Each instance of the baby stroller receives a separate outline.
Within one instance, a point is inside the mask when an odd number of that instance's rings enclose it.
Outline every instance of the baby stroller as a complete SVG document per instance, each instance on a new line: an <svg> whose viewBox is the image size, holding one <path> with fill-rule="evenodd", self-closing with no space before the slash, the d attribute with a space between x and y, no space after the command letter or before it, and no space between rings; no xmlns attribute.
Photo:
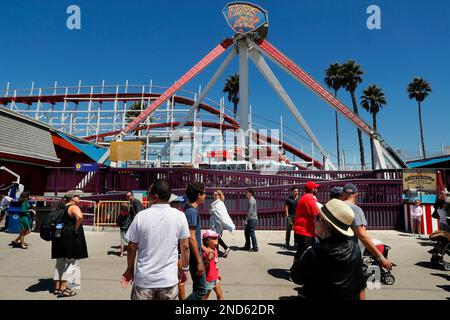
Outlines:
<svg viewBox="0 0 450 320"><path fill-rule="evenodd" d="M445 261L444 258L445 254L450 255L450 232L441 230L433 232L430 236L430 240L437 241L433 249L428 252L432 254L431 263L436 266L443 268L446 271L450 271L450 263Z"/></svg>
<svg viewBox="0 0 450 320"><path fill-rule="evenodd" d="M383 269L376 258L366 249L364 249L363 258L363 273L366 279L373 275L373 271L369 268L372 266L377 266L380 271L381 282L387 285L393 285L395 282L395 278L393 274L388 270ZM383 243L382 241L373 238L373 242L379 251L386 258L388 257L388 253L391 248Z"/></svg>

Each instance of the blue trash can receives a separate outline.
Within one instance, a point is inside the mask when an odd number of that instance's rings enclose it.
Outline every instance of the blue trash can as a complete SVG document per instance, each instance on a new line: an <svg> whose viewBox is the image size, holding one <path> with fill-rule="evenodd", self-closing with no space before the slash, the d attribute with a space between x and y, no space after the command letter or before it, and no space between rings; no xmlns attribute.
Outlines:
<svg viewBox="0 0 450 320"><path fill-rule="evenodd" d="M8 228L7 232L10 233L20 234L19 219L20 215L22 211L21 206L19 206L19 203L15 202L11 202L7 210L8 211L9 219Z"/></svg>

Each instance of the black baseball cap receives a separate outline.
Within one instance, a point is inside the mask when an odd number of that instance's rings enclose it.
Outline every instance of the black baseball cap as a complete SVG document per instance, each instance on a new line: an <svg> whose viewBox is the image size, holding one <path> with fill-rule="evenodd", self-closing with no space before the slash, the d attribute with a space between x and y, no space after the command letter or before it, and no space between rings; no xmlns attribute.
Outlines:
<svg viewBox="0 0 450 320"><path fill-rule="evenodd" d="M336 186L338 187L334 187L330 189L330 197L332 198L336 198L340 197L343 192L343 187L342 187Z"/></svg>
<svg viewBox="0 0 450 320"><path fill-rule="evenodd" d="M352 184L353 183L349 183L345 185L344 184L343 191L344 193L349 194L354 194L358 193L358 189L357 189L356 185Z"/></svg>

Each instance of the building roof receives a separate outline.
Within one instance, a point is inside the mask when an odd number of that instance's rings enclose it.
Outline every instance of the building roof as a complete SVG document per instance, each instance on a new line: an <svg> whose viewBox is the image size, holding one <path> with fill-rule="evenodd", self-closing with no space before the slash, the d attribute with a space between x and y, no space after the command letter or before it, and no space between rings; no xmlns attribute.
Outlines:
<svg viewBox="0 0 450 320"><path fill-rule="evenodd" d="M107 152L107 148L102 147L93 143L59 131L48 125L38 120L30 118L0 106L0 155L6 158L12 157L16 159L35 160L49 164L54 164L60 162L56 154L54 143L75 152L83 153L96 162ZM55 136L62 138L55 140Z"/></svg>
<svg viewBox="0 0 450 320"><path fill-rule="evenodd" d="M407 163L410 168L416 168L427 167L432 165L436 167L440 167L440 164L442 164L450 161L450 155L445 155L443 156L435 157L426 159L411 161Z"/></svg>
<svg viewBox="0 0 450 320"><path fill-rule="evenodd" d="M2 158L12 158L16 160L28 160L52 164L59 163L60 161L56 154L49 129L39 123L35 123L25 120L23 116L18 116L12 111L0 107L0 154Z"/></svg>
<svg viewBox="0 0 450 320"><path fill-rule="evenodd" d="M97 145L94 144L84 140L66 135L65 133L57 132L58 136L59 136L64 139L81 152L83 153L93 160L93 161L98 162L105 154L108 151L107 148Z"/></svg>

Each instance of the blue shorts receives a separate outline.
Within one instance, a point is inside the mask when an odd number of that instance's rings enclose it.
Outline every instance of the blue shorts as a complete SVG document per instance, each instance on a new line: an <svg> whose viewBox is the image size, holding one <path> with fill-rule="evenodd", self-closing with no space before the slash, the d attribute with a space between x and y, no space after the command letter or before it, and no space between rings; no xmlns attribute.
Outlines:
<svg viewBox="0 0 450 320"><path fill-rule="evenodd" d="M211 291L213 290L216 285L219 281L220 280L216 280L211 282L206 282L206 290Z"/></svg>

